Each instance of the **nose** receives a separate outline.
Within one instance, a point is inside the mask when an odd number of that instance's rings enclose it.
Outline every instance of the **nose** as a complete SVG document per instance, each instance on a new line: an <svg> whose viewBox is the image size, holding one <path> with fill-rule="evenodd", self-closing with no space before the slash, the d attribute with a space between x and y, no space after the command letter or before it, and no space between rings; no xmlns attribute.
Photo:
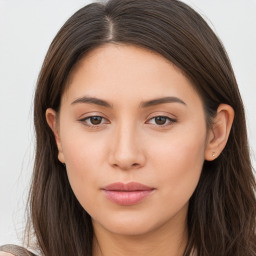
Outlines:
<svg viewBox="0 0 256 256"><path fill-rule="evenodd" d="M145 151L143 150L143 146L140 134L138 134L136 127L132 127L132 125L124 125L117 127L115 131L111 140L111 151L109 157L109 161L111 166L123 170L138 169L145 165L146 160Z"/></svg>

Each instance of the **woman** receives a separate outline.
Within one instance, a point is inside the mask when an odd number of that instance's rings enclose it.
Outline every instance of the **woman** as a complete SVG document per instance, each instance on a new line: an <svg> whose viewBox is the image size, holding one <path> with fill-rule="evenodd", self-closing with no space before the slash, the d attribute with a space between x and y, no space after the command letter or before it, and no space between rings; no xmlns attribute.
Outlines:
<svg viewBox="0 0 256 256"><path fill-rule="evenodd" d="M184 3L173 0L110 0L105 4L95 3L82 8L67 21L53 40L46 57L39 77L35 97L34 117L37 140L35 165L30 197L30 210L31 218L28 222L29 236L35 238L38 255L91 255L95 256L122 255L194 255L201 256L212 255L256 256L255 235L256 206L255 201L255 182L249 155L243 106L233 71L223 47L214 33L199 15ZM11 247L5 246L1 250L16 254Z"/></svg>

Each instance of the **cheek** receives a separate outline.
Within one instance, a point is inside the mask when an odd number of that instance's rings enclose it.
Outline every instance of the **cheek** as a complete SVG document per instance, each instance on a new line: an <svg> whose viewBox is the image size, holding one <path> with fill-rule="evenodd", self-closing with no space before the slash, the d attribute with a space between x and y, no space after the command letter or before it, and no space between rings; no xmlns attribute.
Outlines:
<svg viewBox="0 0 256 256"><path fill-rule="evenodd" d="M76 143L78 144L74 144L65 151L65 155L67 160L66 168L69 181L71 187L75 196L83 208L87 211L89 215L95 215L94 209L100 209L98 194L99 182L98 184L99 168L99 153L100 151L96 148L90 147L90 149L84 145L81 145L81 143Z"/></svg>
<svg viewBox="0 0 256 256"><path fill-rule="evenodd" d="M205 139L205 133L200 133L191 135L191 133L187 134L182 133L182 136L177 135L170 140L156 148L156 151L152 152L152 155L155 155L154 168L158 170L159 172L157 176L157 183L162 184L162 191L161 191L163 198L167 198L177 205L181 206L187 202L193 193L198 183L204 161Z"/></svg>
<svg viewBox="0 0 256 256"><path fill-rule="evenodd" d="M104 154L103 150L103 146L100 142L96 143L92 136L87 136L87 138L83 132L76 132L71 135L70 132L67 137L63 132L63 138L62 142L63 152L65 160L67 172L70 184L75 195L82 205L84 201L91 201L87 199L87 195L94 196L92 195L99 185L98 180L99 173L102 168L101 164L103 159L102 155Z"/></svg>
<svg viewBox="0 0 256 256"><path fill-rule="evenodd" d="M85 127L81 124L82 125L73 124L70 120L71 126L68 122L63 124L63 128L61 132L61 137L63 152L66 164L76 175L82 175L89 174L89 170L97 168L102 161L102 156L104 153L104 140L99 138L96 133L85 131Z"/></svg>
<svg viewBox="0 0 256 256"><path fill-rule="evenodd" d="M71 169L75 172L81 172L81 174L87 173L85 171L89 170L90 169L96 169L99 164L100 159L102 151L100 148L100 145L96 145L94 144L90 145L87 140L87 143L83 143L81 139L68 143L65 144L63 152L65 157L66 165L72 167Z"/></svg>

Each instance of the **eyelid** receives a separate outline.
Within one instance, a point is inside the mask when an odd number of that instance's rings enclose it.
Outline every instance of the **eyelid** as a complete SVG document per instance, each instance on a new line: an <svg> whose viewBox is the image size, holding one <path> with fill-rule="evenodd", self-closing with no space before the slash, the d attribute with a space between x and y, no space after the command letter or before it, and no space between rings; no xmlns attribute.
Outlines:
<svg viewBox="0 0 256 256"><path fill-rule="evenodd" d="M77 119L79 120L87 118L87 117L98 116L102 117L107 119L106 115L101 112L95 111L91 111L89 112L85 112L80 115L79 115Z"/></svg>
<svg viewBox="0 0 256 256"><path fill-rule="evenodd" d="M84 125L90 128L99 128L105 125L110 123L111 122L107 119L109 118L103 117L105 116L101 113L97 112L91 113L93 112L89 112L89 114L88 112L86 116L85 113L82 115L80 115L84 117L80 118L82 117L79 117L78 121L82 123ZM93 117L98 117L103 118L101 119L106 121L103 123L97 124L99 125L88 124L87 125L86 120L88 120Z"/></svg>
<svg viewBox="0 0 256 256"><path fill-rule="evenodd" d="M150 125L156 126L161 128L162 126L162 128L173 125L175 123L178 121L176 116L175 116L172 114L164 112L158 112L151 114L147 117L146 121L147 125L148 123L151 124L148 122L155 118L159 117L163 117L167 119L168 121L169 119L169 123L161 125L156 124L152 124Z"/></svg>
<svg viewBox="0 0 256 256"><path fill-rule="evenodd" d="M161 111L157 111L157 112L152 113L147 116L146 120L148 120L152 118L157 117L159 116L168 118L172 120L176 120L177 122L177 116L168 112Z"/></svg>
<svg viewBox="0 0 256 256"><path fill-rule="evenodd" d="M167 118L165 119L169 120L170 123L174 123L178 121L174 119L167 116L164 116L160 115L162 116L157 116L150 118L148 122L151 120L155 119L154 118L160 117ZM168 124L159 125L155 124L158 126L167 126Z"/></svg>

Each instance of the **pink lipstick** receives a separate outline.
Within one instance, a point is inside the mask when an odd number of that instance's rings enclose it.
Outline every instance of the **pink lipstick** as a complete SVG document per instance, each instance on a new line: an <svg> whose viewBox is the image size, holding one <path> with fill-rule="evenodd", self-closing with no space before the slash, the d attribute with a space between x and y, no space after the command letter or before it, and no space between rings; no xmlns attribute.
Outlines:
<svg viewBox="0 0 256 256"><path fill-rule="evenodd" d="M119 182L115 183L114 183L107 186L102 189L107 198L113 202L117 204L126 206L133 205L140 202L141 201L146 197L150 195L155 189L156 188L151 187L135 182L131 182L126 184Z"/></svg>

